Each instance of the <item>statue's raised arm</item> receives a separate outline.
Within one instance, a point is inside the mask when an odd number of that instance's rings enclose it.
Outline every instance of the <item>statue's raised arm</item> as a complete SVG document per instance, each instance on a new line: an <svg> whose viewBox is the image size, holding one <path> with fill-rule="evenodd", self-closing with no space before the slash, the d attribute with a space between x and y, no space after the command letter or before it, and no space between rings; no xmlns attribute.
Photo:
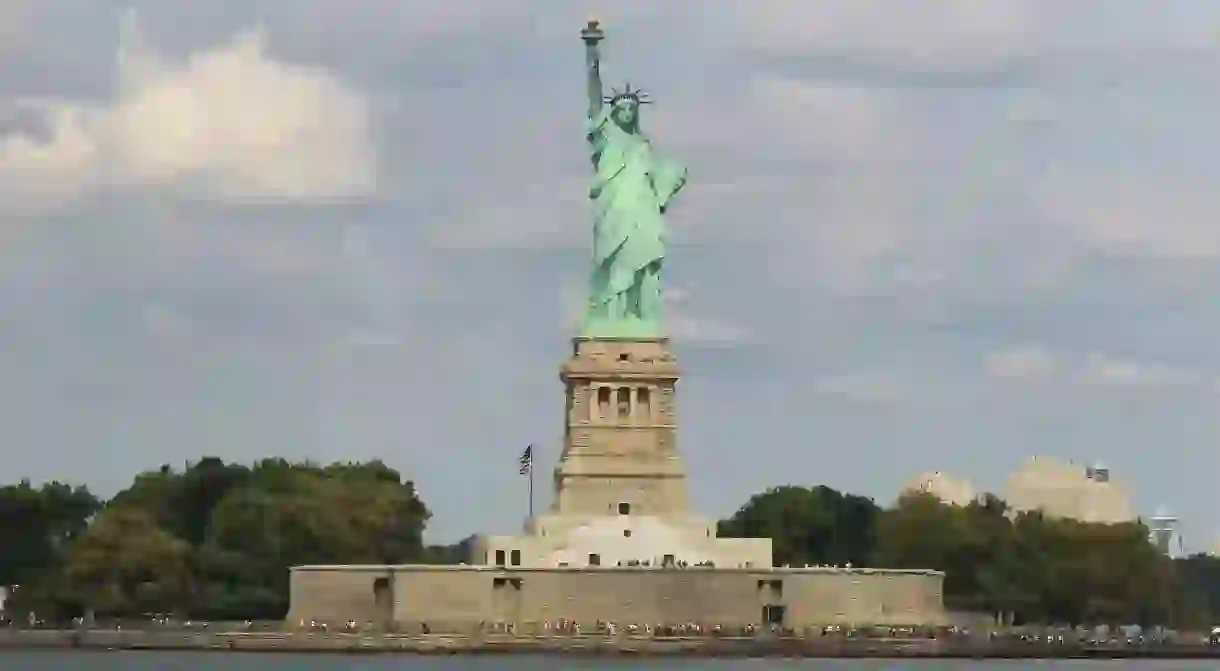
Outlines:
<svg viewBox="0 0 1220 671"><path fill-rule="evenodd" d="M595 119L600 112L604 103L603 90L600 74L600 53L599 42L604 39L604 34L601 29L599 20L595 18L590 18L585 28L580 33L586 47L586 61L588 104L588 116Z"/></svg>

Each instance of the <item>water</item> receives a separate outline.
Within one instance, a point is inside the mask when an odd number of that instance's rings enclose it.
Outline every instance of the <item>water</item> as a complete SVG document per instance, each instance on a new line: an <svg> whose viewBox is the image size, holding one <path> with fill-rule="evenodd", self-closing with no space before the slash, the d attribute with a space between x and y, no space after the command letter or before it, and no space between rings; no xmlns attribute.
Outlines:
<svg viewBox="0 0 1220 671"><path fill-rule="evenodd" d="M631 660L618 661L553 657L507 656L425 657L402 655L366 656L216 653L100 652L7 652L0 652L0 668L4 671L235 671L639 671L775 671L800 669L842 671L993 671L1027 669L1041 669L1059 671L1088 671L1105 668L1176 671L1204 671L1218 668L1215 661L1031 661L923 660L919 661L817 660Z"/></svg>

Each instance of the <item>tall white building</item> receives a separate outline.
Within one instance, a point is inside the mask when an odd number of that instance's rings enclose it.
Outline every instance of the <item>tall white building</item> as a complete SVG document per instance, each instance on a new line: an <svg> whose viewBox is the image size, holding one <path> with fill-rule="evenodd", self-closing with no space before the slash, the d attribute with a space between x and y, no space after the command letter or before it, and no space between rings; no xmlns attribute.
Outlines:
<svg viewBox="0 0 1220 671"><path fill-rule="evenodd" d="M1160 506L1148 521L1148 525L1150 532L1150 541L1163 553L1170 556L1180 556L1183 552L1183 545L1179 529L1179 520L1163 506Z"/></svg>

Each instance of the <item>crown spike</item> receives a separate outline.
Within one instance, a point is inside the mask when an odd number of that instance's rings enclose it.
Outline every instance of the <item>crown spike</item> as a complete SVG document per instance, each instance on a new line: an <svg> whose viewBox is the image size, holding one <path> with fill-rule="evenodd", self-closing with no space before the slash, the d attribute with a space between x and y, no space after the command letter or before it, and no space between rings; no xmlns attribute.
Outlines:
<svg viewBox="0 0 1220 671"><path fill-rule="evenodd" d="M605 97L606 102L612 105L623 99L630 99L639 104L651 104L648 94L641 89L632 89L630 82L626 82L622 89L612 88L612 95Z"/></svg>

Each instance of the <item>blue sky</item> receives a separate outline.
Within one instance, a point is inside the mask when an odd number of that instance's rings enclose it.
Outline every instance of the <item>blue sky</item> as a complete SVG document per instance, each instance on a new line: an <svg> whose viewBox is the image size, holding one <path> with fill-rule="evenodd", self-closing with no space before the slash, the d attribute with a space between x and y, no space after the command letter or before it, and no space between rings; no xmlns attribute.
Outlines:
<svg viewBox="0 0 1220 671"><path fill-rule="evenodd" d="M562 389L556 377L584 286L589 240L580 27L591 12L606 22L605 77L644 86L656 100L642 121L665 153L690 165L691 181L672 214L671 329L687 375L680 384L681 440L699 508L723 516L767 485L821 483L887 500L920 470L946 470L992 490L1029 454L1108 463L1146 514L1162 503L1183 516L1188 546L1206 548L1220 530L1213 511L1220 436L1220 223L1218 44L1220 9L1205 3L966 1L557 2L543 0L142 2L0 0L0 412L5 478L80 480L110 495L140 470L210 454L241 461L272 455L323 460L382 458L416 480L434 512L433 539L515 530L526 512L525 485L514 459L532 441L548 469L561 440Z"/></svg>

